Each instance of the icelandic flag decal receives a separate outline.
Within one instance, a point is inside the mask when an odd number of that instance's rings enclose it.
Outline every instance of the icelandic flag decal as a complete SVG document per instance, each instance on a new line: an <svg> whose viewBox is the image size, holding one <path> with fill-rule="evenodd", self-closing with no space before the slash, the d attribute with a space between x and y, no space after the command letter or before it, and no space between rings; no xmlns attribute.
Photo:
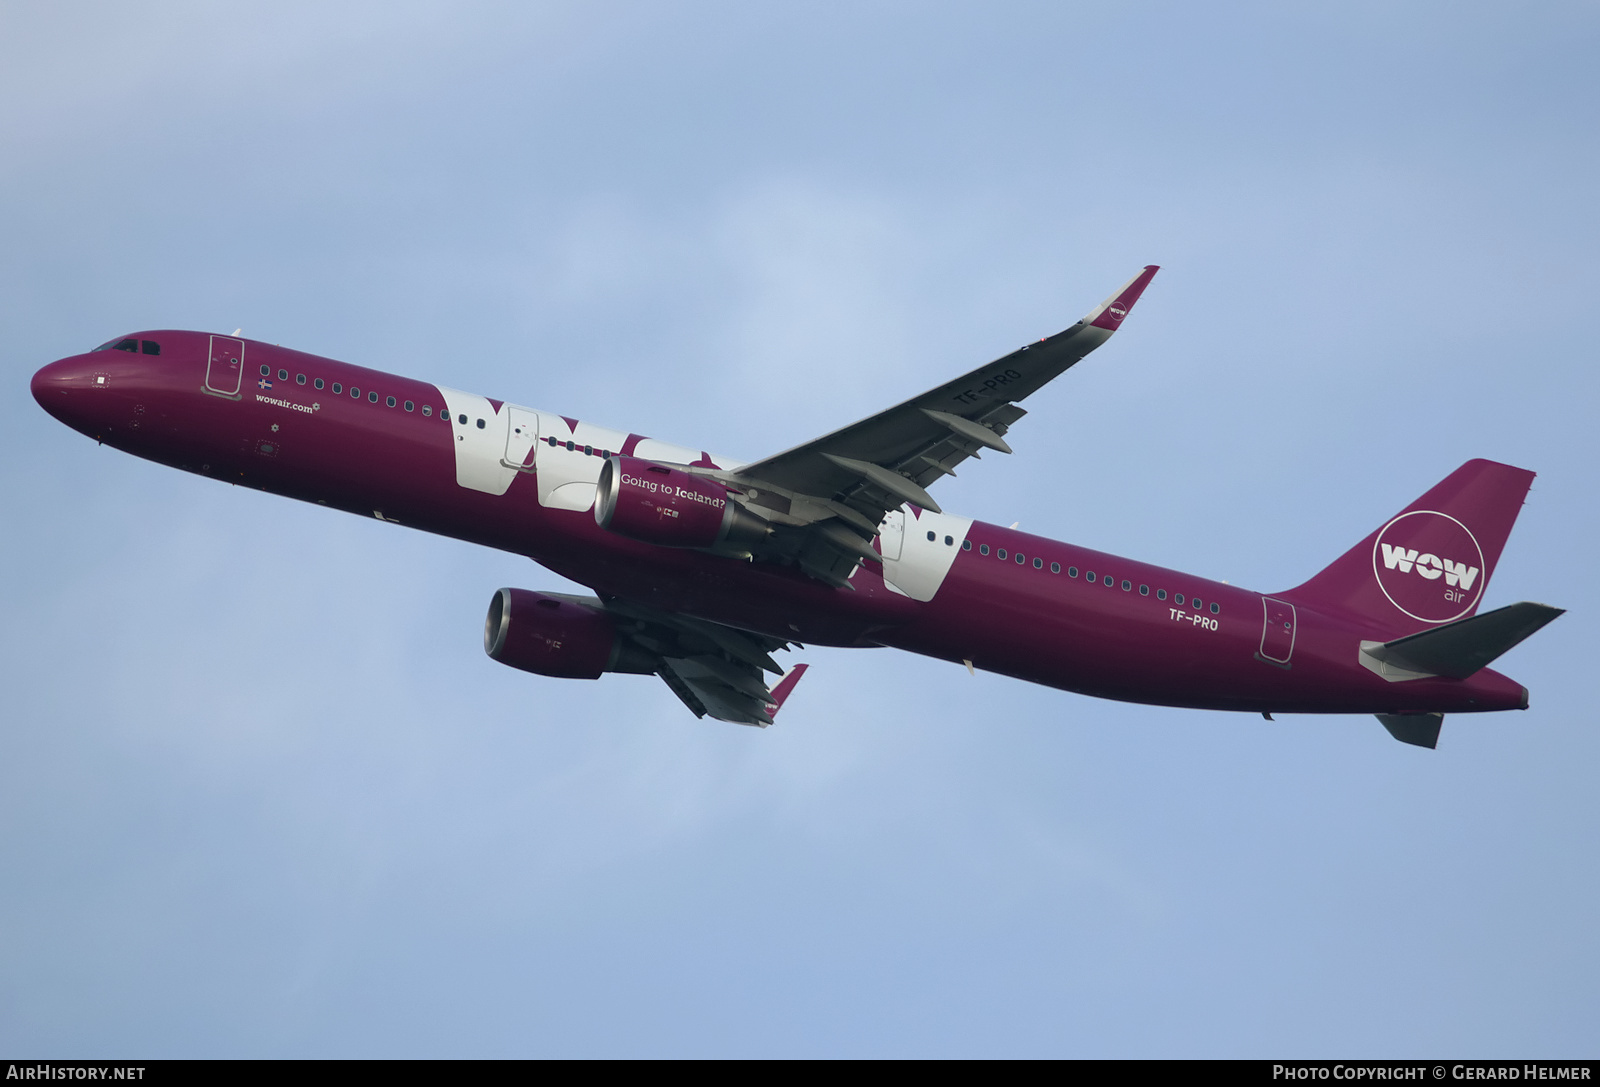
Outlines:
<svg viewBox="0 0 1600 1087"><path fill-rule="evenodd" d="M264 378L258 381L258 387L262 389L269 389L273 387L272 382L269 380Z"/></svg>

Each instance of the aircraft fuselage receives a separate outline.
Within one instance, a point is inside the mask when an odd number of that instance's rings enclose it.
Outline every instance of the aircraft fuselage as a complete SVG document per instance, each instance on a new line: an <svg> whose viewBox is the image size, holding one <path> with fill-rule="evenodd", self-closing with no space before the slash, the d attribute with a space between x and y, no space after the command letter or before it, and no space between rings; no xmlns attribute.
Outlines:
<svg viewBox="0 0 1600 1087"><path fill-rule="evenodd" d="M691 449L259 342L181 330L130 335L136 349L110 347L49 364L34 377L33 394L54 417L106 445L185 471L522 555L599 593L785 640L841 646L890 646L1086 695L1169 706L1262 712L1431 713L1526 708L1526 689L1488 668L1465 679L1427 677L1396 683L1359 661L1361 644L1395 637L1394 627L1089 549L910 505L890 515L877 542L883 563L863 562L848 579L854 591L825 584L792 567L639 542L600 528L592 509L601 463L613 456L728 469L738 464Z"/></svg>

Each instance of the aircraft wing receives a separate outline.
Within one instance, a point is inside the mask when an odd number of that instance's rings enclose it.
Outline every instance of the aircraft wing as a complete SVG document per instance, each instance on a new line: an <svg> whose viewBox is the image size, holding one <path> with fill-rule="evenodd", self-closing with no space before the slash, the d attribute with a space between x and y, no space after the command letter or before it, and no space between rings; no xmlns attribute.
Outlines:
<svg viewBox="0 0 1600 1087"><path fill-rule="evenodd" d="M886 513L908 502L941 513L927 487L984 448L1011 453L1003 436L1026 412L1015 403L1047 384L1111 337L1159 268L1150 265L1071 328L1011 353L899 405L790 450L720 475L752 510L775 524L774 534L753 557L793 563L812 576L840 587L848 587L848 575L860 560L877 561L871 544Z"/></svg>
<svg viewBox="0 0 1600 1087"><path fill-rule="evenodd" d="M696 716L710 716L719 720L765 728L773 724L775 715L808 666L799 663L785 675L770 653L790 646L788 642L703 620L655 609L613 596L601 599L571 597L589 607L597 603L614 616L619 634L652 662L638 670L652 668ZM784 677L769 688L767 672Z"/></svg>

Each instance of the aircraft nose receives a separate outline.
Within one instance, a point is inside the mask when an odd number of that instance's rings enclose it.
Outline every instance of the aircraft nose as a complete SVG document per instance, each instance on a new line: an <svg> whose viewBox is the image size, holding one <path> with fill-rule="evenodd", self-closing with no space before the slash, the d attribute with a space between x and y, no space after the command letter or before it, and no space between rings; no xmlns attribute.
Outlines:
<svg viewBox="0 0 1600 1087"><path fill-rule="evenodd" d="M31 392L42 408L62 422L76 427L83 412L85 394L92 389L97 378L104 383L104 374L92 374L92 366L81 356L62 359L47 365L36 372L31 382Z"/></svg>

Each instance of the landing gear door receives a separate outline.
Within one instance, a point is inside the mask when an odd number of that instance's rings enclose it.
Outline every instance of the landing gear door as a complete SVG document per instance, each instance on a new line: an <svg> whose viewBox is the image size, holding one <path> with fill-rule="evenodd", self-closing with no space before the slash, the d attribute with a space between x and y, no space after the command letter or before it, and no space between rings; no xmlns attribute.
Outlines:
<svg viewBox="0 0 1600 1087"><path fill-rule="evenodd" d="M527 472L534 472L533 450L538 438L538 416L536 412L507 404L508 424L506 449L502 464L507 467Z"/></svg>
<svg viewBox="0 0 1600 1087"><path fill-rule="evenodd" d="M243 340L213 335L210 339L210 353L204 389L210 393L237 399L239 395L242 381L244 346Z"/></svg>
<svg viewBox="0 0 1600 1087"><path fill-rule="evenodd" d="M1289 664L1295 640L1296 628L1296 615L1294 606L1287 602L1268 597L1262 597L1264 612L1264 624L1259 655L1265 661L1284 666Z"/></svg>

